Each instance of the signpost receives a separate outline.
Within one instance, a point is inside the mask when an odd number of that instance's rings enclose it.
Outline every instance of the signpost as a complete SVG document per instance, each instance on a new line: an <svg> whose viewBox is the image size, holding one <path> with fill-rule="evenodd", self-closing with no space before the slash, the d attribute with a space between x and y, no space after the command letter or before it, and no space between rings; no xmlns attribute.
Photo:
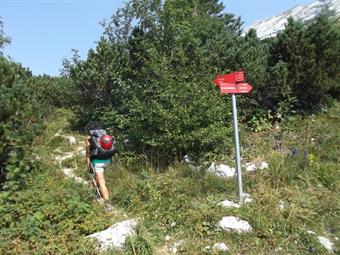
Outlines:
<svg viewBox="0 0 340 255"><path fill-rule="evenodd" d="M240 151L238 131L237 109L236 104L236 94L244 94L248 93L254 88L249 84L244 82L245 78L243 70L239 72L235 72L230 74L222 75L217 75L213 82L214 82L216 86L220 88L221 94L231 94L232 96L233 123L234 127L235 150L236 156L236 164L238 184L238 189L239 199L242 203L244 199L243 192L243 188L241 170L240 155Z"/></svg>
<svg viewBox="0 0 340 255"><path fill-rule="evenodd" d="M221 83L234 83L241 82L245 80L244 72L242 71L238 71L240 72L235 72L230 74L222 75L217 75L213 82L218 86L220 86Z"/></svg>
<svg viewBox="0 0 340 255"><path fill-rule="evenodd" d="M223 94L243 94L248 93L252 90L252 86L247 83L227 83L221 82L220 85L220 92Z"/></svg>

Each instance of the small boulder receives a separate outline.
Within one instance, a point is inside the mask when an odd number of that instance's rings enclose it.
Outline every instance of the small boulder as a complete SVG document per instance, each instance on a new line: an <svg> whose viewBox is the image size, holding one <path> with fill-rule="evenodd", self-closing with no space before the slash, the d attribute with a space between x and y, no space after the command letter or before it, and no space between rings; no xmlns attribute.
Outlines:
<svg viewBox="0 0 340 255"><path fill-rule="evenodd" d="M327 238L322 236L317 236L317 238L321 245L330 253L331 253L335 250L335 246L333 242ZM308 230L307 233L313 235L317 235L314 231Z"/></svg>
<svg viewBox="0 0 340 255"><path fill-rule="evenodd" d="M231 216L226 216L228 217L223 217L221 221L218 223L218 227L222 228L223 230L232 231L239 233L244 233L251 232L252 230L252 228L250 224L246 221L242 220L237 217Z"/></svg>
<svg viewBox="0 0 340 255"><path fill-rule="evenodd" d="M243 193L242 195L243 203L251 203L253 200L249 194L247 193Z"/></svg>
<svg viewBox="0 0 340 255"><path fill-rule="evenodd" d="M267 162L263 161L261 162L260 163L258 168L261 170L266 169L270 166L269 165Z"/></svg>
<svg viewBox="0 0 340 255"><path fill-rule="evenodd" d="M217 204L222 206L224 207L231 208L238 208L241 206L238 204L228 200L223 200L225 201L221 201L221 202Z"/></svg>
<svg viewBox="0 0 340 255"><path fill-rule="evenodd" d="M116 223L107 229L90 235L86 237L92 238L96 238L99 243L99 249L103 251L114 248L119 250L123 249L127 238L135 234L135 229L137 225L137 220L135 219L129 219L131 220L127 220L120 222Z"/></svg>
<svg viewBox="0 0 340 255"><path fill-rule="evenodd" d="M183 240L178 240L180 241L175 242L172 249L172 253L175 254L179 251L180 247L183 243Z"/></svg>
<svg viewBox="0 0 340 255"><path fill-rule="evenodd" d="M70 145L75 145L77 142L76 138L72 136L65 137L68 139Z"/></svg>
<svg viewBox="0 0 340 255"><path fill-rule="evenodd" d="M286 207L286 205L284 201L282 200L280 200L279 203L279 208L280 210L284 210Z"/></svg>
<svg viewBox="0 0 340 255"><path fill-rule="evenodd" d="M218 176L227 178L232 177L236 174L235 170L236 169L223 164L219 164L217 165L213 162L209 168L208 167L208 172Z"/></svg>
<svg viewBox="0 0 340 255"><path fill-rule="evenodd" d="M229 251L229 249L226 244L222 243L217 243L213 245L213 249L219 251Z"/></svg>
<svg viewBox="0 0 340 255"><path fill-rule="evenodd" d="M255 171L257 168L255 164L250 162L248 163L246 163L242 166L244 166L247 172Z"/></svg>
<svg viewBox="0 0 340 255"><path fill-rule="evenodd" d="M319 241L328 252L330 253L334 251L334 243L327 238L322 236L319 236L317 237Z"/></svg>

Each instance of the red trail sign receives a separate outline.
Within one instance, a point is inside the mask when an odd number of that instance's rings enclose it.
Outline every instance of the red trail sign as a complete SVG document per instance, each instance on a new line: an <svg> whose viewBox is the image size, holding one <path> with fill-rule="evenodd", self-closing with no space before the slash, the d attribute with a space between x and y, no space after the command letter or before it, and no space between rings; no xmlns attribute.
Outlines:
<svg viewBox="0 0 340 255"><path fill-rule="evenodd" d="M243 189L241 169L240 150L238 132L237 110L236 105L236 94L242 94L249 93L253 89L251 85L245 82L244 71L239 71L241 72L236 72L224 75L217 75L213 81L215 85L219 87L222 94L231 94L232 99L233 117L234 130L235 142L235 150L236 158L235 156L237 172L238 186L238 190L240 202L243 202L245 197L243 193Z"/></svg>
<svg viewBox="0 0 340 255"><path fill-rule="evenodd" d="M243 71L239 71L239 72L230 73L230 74L221 75L217 75L213 82L219 87L222 83L234 83L241 82L245 80L244 72Z"/></svg>
<svg viewBox="0 0 340 255"><path fill-rule="evenodd" d="M223 94L245 94L250 92L253 88L250 84L246 83L220 83L220 92Z"/></svg>
<svg viewBox="0 0 340 255"><path fill-rule="evenodd" d="M245 78L244 72L242 71L238 71L240 72L234 72L229 74L221 75L217 75L213 82L220 88L220 92L223 94L244 94L248 93L253 89L251 85L247 83L244 82Z"/></svg>

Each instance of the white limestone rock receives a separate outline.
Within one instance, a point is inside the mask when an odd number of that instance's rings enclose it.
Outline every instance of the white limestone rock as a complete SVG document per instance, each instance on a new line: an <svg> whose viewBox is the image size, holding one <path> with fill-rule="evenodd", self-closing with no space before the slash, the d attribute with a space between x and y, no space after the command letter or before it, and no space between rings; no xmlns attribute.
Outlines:
<svg viewBox="0 0 340 255"><path fill-rule="evenodd" d="M267 162L263 161L261 162L260 163L258 167L260 170L263 170L268 168L269 166L269 164Z"/></svg>
<svg viewBox="0 0 340 255"><path fill-rule="evenodd" d="M316 235L316 233L314 231L308 230L307 233L310 234Z"/></svg>
<svg viewBox="0 0 340 255"><path fill-rule="evenodd" d="M208 172L221 177L228 178L232 177L236 174L235 170L236 169L223 164L215 164L214 161L208 169Z"/></svg>
<svg viewBox="0 0 340 255"><path fill-rule="evenodd" d="M57 163L60 163L65 160L67 159L71 159L72 158L75 156L75 153L71 152L68 152L63 155L61 155L55 156L55 160L59 162Z"/></svg>
<svg viewBox="0 0 340 255"><path fill-rule="evenodd" d="M172 253L175 254L177 253L180 247L183 243L183 240L178 240L180 241L175 242L172 249Z"/></svg>
<svg viewBox="0 0 340 255"><path fill-rule="evenodd" d="M223 200L225 201L220 201L222 202L218 203L218 205L228 208L240 208L240 205L231 201L227 200Z"/></svg>
<svg viewBox="0 0 340 255"><path fill-rule="evenodd" d="M80 184L88 185L89 183L87 181L80 177L76 176L72 179L74 179L74 181Z"/></svg>
<svg viewBox="0 0 340 255"><path fill-rule="evenodd" d="M79 153L80 155L85 156L86 154L86 150L84 149L85 150L80 150Z"/></svg>
<svg viewBox="0 0 340 255"><path fill-rule="evenodd" d="M69 144L71 145L75 145L77 142L76 138L73 136L68 136L59 134L60 131L61 133L61 130L54 135L56 137L61 137L68 140Z"/></svg>
<svg viewBox="0 0 340 255"><path fill-rule="evenodd" d="M211 246L207 245L209 246L205 246L203 249L203 252L207 252L206 253L210 251L211 250Z"/></svg>
<svg viewBox="0 0 340 255"><path fill-rule="evenodd" d="M75 145L77 142L76 138L72 136L65 137L68 139L70 145Z"/></svg>
<svg viewBox="0 0 340 255"><path fill-rule="evenodd" d="M327 238L322 236L317 236L318 241L319 241L328 252L331 253L335 251L335 246L333 242ZM307 233L313 235L317 235L314 231L308 230Z"/></svg>
<svg viewBox="0 0 340 255"><path fill-rule="evenodd" d="M332 253L335 249L335 247L333 242L327 238L322 236L317 236L317 237L319 241L329 253Z"/></svg>
<svg viewBox="0 0 340 255"><path fill-rule="evenodd" d="M254 163L248 162L250 163L246 163L243 165L247 172L255 171L257 168L257 167Z"/></svg>
<svg viewBox="0 0 340 255"><path fill-rule="evenodd" d="M75 182L86 185L88 184L88 182L82 178L77 176L74 174L74 170L71 168L63 168L62 170L63 172L67 179L68 178L72 178Z"/></svg>
<svg viewBox="0 0 340 255"><path fill-rule="evenodd" d="M71 168L63 168L62 170L66 177L69 178L74 178L75 174L74 176L73 169Z"/></svg>
<svg viewBox="0 0 340 255"><path fill-rule="evenodd" d="M116 223L107 229L90 235L86 237L98 239L97 240L99 244L99 248L102 252L103 251L114 248L119 250L123 249L127 238L130 237L135 234L135 229L138 223L136 219L129 219L131 220L127 220L120 222Z"/></svg>
<svg viewBox="0 0 340 255"><path fill-rule="evenodd" d="M243 203L251 203L253 200L250 195L251 194L245 193L242 194L242 199Z"/></svg>
<svg viewBox="0 0 340 255"><path fill-rule="evenodd" d="M279 208L280 210L284 210L286 207L286 205L284 201L282 200L280 200L279 203Z"/></svg>
<svg viewBox="0 0 340 255"><path fill-rule="evenodd" d="M246 221L240 219L240 218L232 216L226 216L228 217L223 217L221 221L218 223L218 227L222 228L224 230L229 231L233 231L241 234L242 233L252 232L252 228L250 224Z"/></svg>
<svg viewBox="0 0 340 255"><path fill-rule="evenodd" d="M225 245L222 241L221 243L217 243L213 245L213 249L219 251L229 251L229 249L226 244Z"/></svg>

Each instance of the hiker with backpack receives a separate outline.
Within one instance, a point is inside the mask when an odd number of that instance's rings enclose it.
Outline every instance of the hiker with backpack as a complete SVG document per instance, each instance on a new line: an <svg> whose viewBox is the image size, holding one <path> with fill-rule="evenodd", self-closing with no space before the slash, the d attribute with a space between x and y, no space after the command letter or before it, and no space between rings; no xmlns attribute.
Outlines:
<svg viewBox="0 0 340 255"><path fill-rule="evenodd" d="M88 135L85 142L86 146L86 162L89 169L93 175L93 184L95 189L99 196L98 201L104 201L106 205L106 210L111 211L112 207L109 201L109 193L105 182L105 178L104 174L105 170L112 162L112 156L116 153L115 142L114 138L108 134L106 132L98 122L92 122L86 125L85 129Z"/></svg>

